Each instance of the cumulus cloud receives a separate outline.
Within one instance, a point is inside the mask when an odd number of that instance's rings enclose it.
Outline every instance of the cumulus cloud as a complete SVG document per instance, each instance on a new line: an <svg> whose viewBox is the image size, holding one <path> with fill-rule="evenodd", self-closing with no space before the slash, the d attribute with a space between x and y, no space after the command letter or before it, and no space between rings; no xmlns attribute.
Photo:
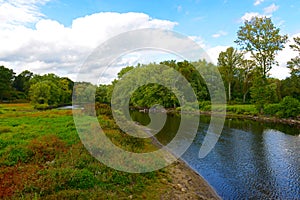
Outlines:
<svg viewBox="0 0 300 200"><path fill-rule="evenodd" d="M208 48L206 51L211 60L212 63L216 65L217 65L218 61L219 54L223 51L227 51L225 50L230 46L216 46L214 47Z"/></svg>
<svg viewBox="0 0 300 200"><path fill-rule="evenodd" d="M289 46L292 44L294 44L294 42L293 38L298 37L300 37L300 33L296 33L298 34L291 35L289 36L289 40L286 44L284 49L282 51L278 52L278 54L276 57L277 62L278 60L279 66L274 67L271 71L272 76L282 79L287 78L285 77L289 76L290 71L289 70L287 67L287 62L298 55L299 55L299 52L293 51Z"/></svg>
<svg viewBox="0 0 300 200"><path fill-rule="evenodd" d="M243 22L248 20L248 21L252 19L254 17L272 17L272 14L279 9L279 6L278 6L273 3L269 6L263 9L263 14L262 14L258 12L247 12L241 17L240 22Z"/></svg>
<svg viewBox="0 0 300 200"><path fill-rule="evenodd" d="M262 15L257 12L246 12L241 18L240 22L241 20L241 22L245 21L249 21L250 20L254 17L261 17L265 15Z"/></svg>
<svg viewBox="0 0 300 200"><path fill-rule="evenodd" d="M143 13L118 13L108 12L98 13L74 19L70 27L66 27L58 22L50 19L40 19L41 14L32 13L28 12L32 18L21 20L16 18L12 21L5 21L10 26L0 27L0 65L4 65L13 69L17 74L26 69L40 74L49 73L54 73L63 76L67 76L74 79L79 68L88 56L99 44L112 37L126 31L145 28L153 28L172 29L178 23L165 20L155 19ZM27 22L35 22L33 28L25 26ZM39 3L47 1L30 0L35 3L33 7ZM19 3L24 1L18 0Z"/></svg>

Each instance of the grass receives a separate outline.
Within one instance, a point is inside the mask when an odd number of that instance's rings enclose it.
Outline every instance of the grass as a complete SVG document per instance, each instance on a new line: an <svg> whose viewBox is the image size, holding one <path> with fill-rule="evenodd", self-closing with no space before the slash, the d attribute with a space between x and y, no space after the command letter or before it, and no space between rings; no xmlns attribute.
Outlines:
<svg viewBox="0 0 300 200"><path fill-rule="evenodd" d="M229 114L235 114L252 115L258 115L259 113L256 108L255 105L254 105L248 104L250 105L227 105L227 108L226 109Z"/></svg>
<svg viewBox="0 0 300 200"><path fill-rule="evenodd" d="M166 170L142 174L131 174L122 172L109 168L101 163L91 156L81 143L76 131L71 111L59 110L38 111L34 110L30 104L0 104L0 199L109 199L157 199L171 187L159 180L164 179L169 179L169 175ZM124 133L117 129L114 123L109 116L104 116L98 119L104 123L104 129L109 130L108 134L118 145L137 152L150 151L155 149L149 141L136 141L131 138L124 138Z"/></svg>

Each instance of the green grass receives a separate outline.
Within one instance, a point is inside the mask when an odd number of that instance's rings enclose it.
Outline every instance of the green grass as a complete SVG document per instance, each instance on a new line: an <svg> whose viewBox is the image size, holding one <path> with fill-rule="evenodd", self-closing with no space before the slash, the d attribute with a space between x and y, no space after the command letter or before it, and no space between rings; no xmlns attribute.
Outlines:
<svg viewBox="0 0 300 200"><path fill-rule="evenodd" d="M164 170L150 173L140 174L130 174L114 170L104 165L90 155L81 143L76 131L71 111L58 110L38 111L34 110L29 104L0 104L0 198L15 199L128 199L129 196L135 199L156 199L167 190L169 186L159 181L163 178L168 178L168 173ZM114 123L109 117L104 116L98 119L104 124L104 129L109 130L108 135L119 145L138 152L143 151L150 151L155 149L148 140L141 145L130 138L126 138L124 143L124 133L117 129Z"/></svg>
<svg viewBox="0 0 300 200"><path fill-rule="evenodd" d="M257 115L259 113L256 108L255 105L227 105L227 108L226 109L229 114L232 113L236 114L251 115Z"/></svg>

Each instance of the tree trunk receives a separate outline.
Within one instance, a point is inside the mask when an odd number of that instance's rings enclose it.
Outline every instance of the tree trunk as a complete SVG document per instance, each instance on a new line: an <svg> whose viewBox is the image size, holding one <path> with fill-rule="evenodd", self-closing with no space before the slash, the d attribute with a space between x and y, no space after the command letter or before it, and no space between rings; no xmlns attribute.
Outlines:
<svg viewBox="0 0 300 200"><path fill-rule="evenodd" d="M248 93L248 91L246 91L243 95L243 104L247 103L246 102L246 97Z"/></svg>
<svg viewBox="0 0 300 200"><path fill-rule="evenodd" d="M230 104L231 102L231 82L229 82L228 87L228 98Z"/></svg>

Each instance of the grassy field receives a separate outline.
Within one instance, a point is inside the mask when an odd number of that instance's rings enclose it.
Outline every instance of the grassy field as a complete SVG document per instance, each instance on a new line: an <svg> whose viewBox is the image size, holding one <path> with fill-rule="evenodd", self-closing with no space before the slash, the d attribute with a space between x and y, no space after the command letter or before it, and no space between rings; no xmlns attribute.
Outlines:
<svg viewBox="0 0 300 200"><path fill-rule="evenodd" d="M107 167L92 157L87 151L81 143L76 131L71 111L65 110L58 110L38 111L34 110L30 104L0 104L0 198L7 199L129 199L159 199L161 195L170 190L170 185L164 183L171 180L166 168L156 172L141 174L132 174L120 172ZM106 123L112 137L118 138L122 133L117 129L113 127L114 123L108 117L99 119ZM154 147L147 143L142 147L152 149Z"/></svg>

